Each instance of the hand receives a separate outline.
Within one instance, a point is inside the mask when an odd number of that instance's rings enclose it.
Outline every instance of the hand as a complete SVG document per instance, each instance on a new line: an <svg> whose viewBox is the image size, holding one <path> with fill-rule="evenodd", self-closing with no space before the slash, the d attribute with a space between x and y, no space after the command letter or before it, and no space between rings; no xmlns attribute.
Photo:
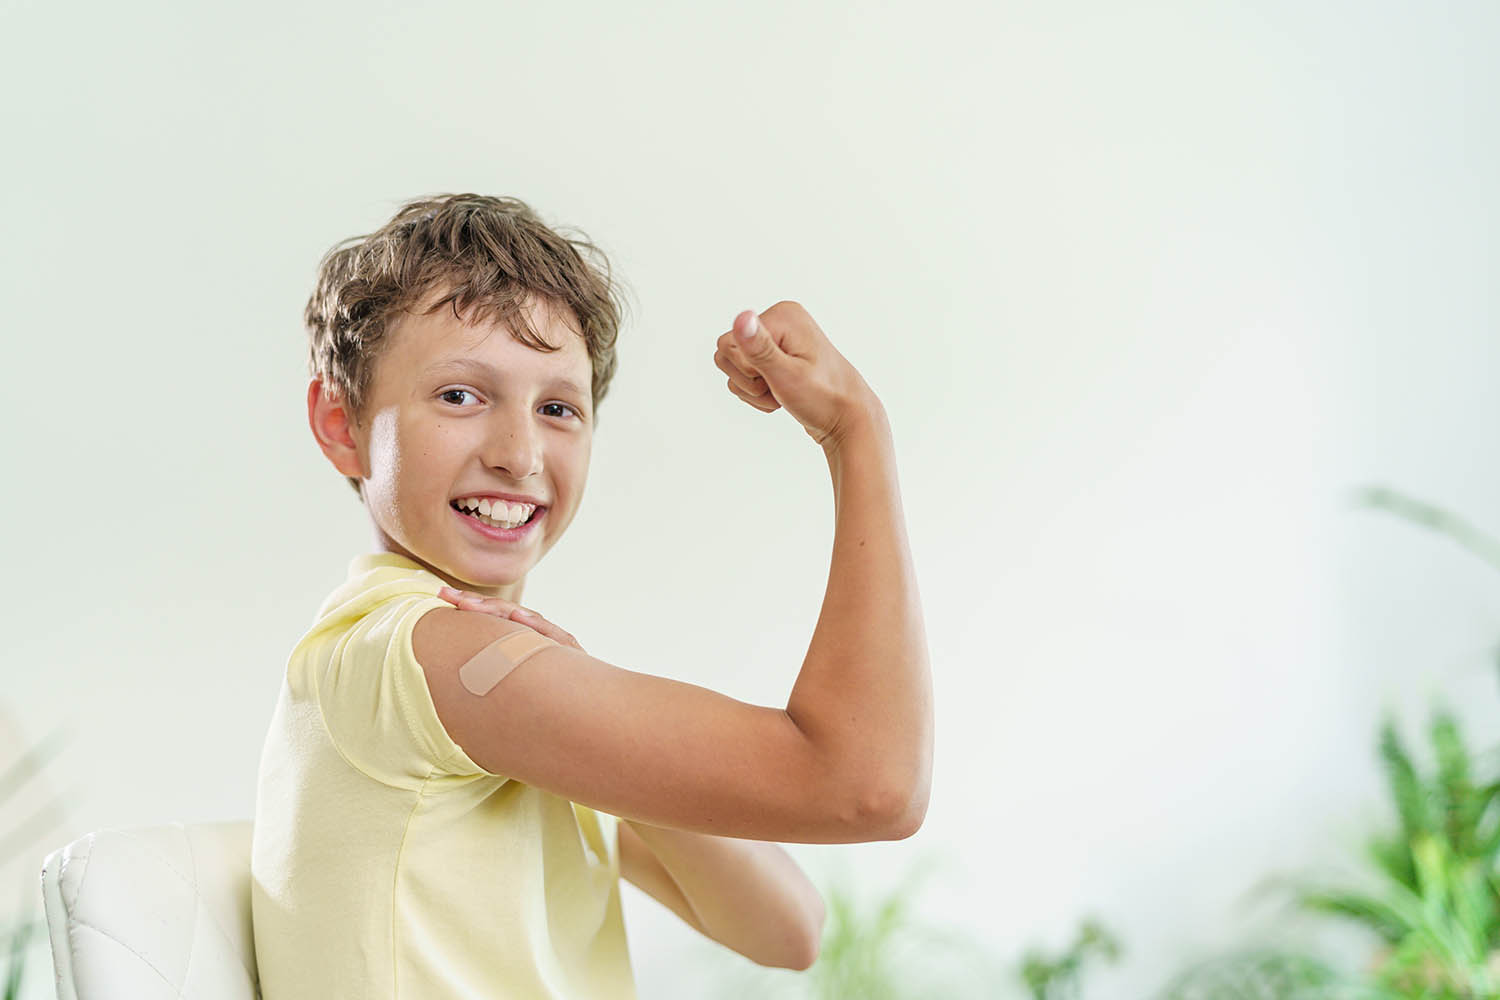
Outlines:
<svg viewBox="0 0 1500 1000"><path fill-rule="evenodd" d="M459 609L490 614L496 617L517 621L561 644L568 645L583 651L582 647L572 635L539 615L523 607L499 598L487 597L448 587L442 587L437 596L452 603Z"/></svg>
<svg viewBox="0 0 1500 1000"><path fill-rule="evenodd" d="M731 330L719 336L713 362L729 377L728 387L733 394L763 412L773 412L783 405L820 446L837 445L850 428L881 403L859 373L834 347L804 307L793 301L780 301L758 315L751 309L737 314Z"/></svg>

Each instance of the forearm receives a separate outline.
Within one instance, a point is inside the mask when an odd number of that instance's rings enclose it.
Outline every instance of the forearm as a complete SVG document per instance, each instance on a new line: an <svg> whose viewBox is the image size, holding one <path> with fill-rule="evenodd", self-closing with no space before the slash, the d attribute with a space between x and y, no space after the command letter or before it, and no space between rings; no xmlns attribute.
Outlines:
<svg viewBox="0 0 1500 1000"><path fill-rule="evenodd" d="M825 914L822 897L787 852L777 844L659 827L623 819L650 847L688 901L705 934L762 965L799 969L807 968L817 955Z"/></svg>
<svg viewBox="0 0 1500 1000"><path fill-rule="evenodd" d="M906 836L922 822L930 784L933 731L931 680L923 618L901 503L892 436L883 406L872 398L848 433L825 448L834 490L836 519L831 569L822 608L804 664L791 692L786 712L830 763L836 788L851 789L860 797L862 815L889 817L894 836Z"/></svg>

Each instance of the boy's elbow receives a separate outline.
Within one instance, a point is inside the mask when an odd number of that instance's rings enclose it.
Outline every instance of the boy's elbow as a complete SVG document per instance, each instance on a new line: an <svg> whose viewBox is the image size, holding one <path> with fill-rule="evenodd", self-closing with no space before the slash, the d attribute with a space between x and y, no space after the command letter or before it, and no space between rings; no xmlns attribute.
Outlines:
<svg viewBox="0 0 1500 1000"><path fill-rule="evenodd" d="M904 809L898 811L893 820L889 840L904 840L914 835L924 823L928 805L928 795L925 787L920 793L908 797Z"/></svg>
<svg viewBox="0 0 1500 1000"><path fill-rule="evenodd" d="M887 785L866 796L860 811L862 824L874 840L901 840L909 838L919 830L925 820L929 797L929 784L923 781L909 783Z"/></svg>
<svg viewBox="0 0 1500 1000"><path fill-rule="evenodd" d="M864 842L905 839L915 834L925 821L928 805L932 769L929 755L914 755L889 760L885 766L844 766L826 774L825 780L809 783L808 801L811 808L823 810L826 817L834 823L833 838L836 842ZM831 813L828 808L830 803L838 804Z"/></svg>
<svg viewBox="0 0 1500 1000"><path fill-rule="evenodd" d="M806 898L786 921L778 922L779 932L776 950L759 957L745 952L755 963L771 968L780 968L795 971L807 971L820 957L823 930L826 914L822 897L811 884L806 883Z"/></svg>
<svg viewBox="0 0 1500 1000"><path fill-rule="evenodd" d="M821 948L821 930L815 932L807 941L798 958L789 963L786 967L795 971L806 971L817 961Z"/></svg>
<svg viewBox="0 0 1500 1000"><path fill-rule="evenodd" d="M929 802L932 769L931 740L924 746L913 747L890 761L887 767L866 777L865 792L860 801L858 810L869 831L870 839L887 840L902 840L913 836L924 824Z"/></svg>
<svg viewBox="0 0 1500 1000"><path fill-rule="evenodd" d="M799 946L796 952L781 966L794 971L805 971L815 964L820 955L823 929L826 915L822 898L814 892L813 897L814 901L809 907L808 917L804 930L798 939Z"/></svg>

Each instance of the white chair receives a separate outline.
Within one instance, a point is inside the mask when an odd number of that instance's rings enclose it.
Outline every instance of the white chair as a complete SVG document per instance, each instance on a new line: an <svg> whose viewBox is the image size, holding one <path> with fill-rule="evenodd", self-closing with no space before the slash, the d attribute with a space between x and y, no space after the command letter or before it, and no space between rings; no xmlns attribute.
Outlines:
<svg viewBox="0 0 1500 1000"><path fill-rule="evenodd" d="M59 1000L260 1000L250 908L251 820L222 823L167 825L94 831L47 855L40 875Z"/></svg>

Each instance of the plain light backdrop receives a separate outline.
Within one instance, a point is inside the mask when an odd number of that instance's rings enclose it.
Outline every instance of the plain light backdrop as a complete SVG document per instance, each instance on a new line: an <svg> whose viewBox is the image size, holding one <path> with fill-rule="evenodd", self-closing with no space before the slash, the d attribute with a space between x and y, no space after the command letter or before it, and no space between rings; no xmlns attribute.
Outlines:
<svg viewBox="0 0 1500 1000"><path fill-rule="evenodd" d="M372 534L366 514L307 429L304 304L324 250L381 224L409 197L461 190L522 197L554 225L576 227L609 253L633 300L581 510L565 538L529 577L525 602L575 634L593 656L783 706L820 610L832 540L832 496L823 457L788 413L759 414L731 395L711 355L737 311L799 300L880 395L890 415L934 670L937 760L926 826L902 843L789 848L817 879L842 864L875 894L927 855L945 862L919 900L923 917L974 938L1006 977L1027 947L1063 948L1089 913L1120 933L1124 960L1086 978L1090 997L1143 997L1189 961L1281 932L1357 965L1373 942L1242 902L1257 880L1276 873L1358 870L1361 839L1394 821L1374 753L1380 713L1394 708L1422 757L1430 699L1454 702L1476 748L1500 741L1500 576L1449 541L1348 500L1358 486L1384 483L1500 530L1496 241L1500 225L1500 8L1492 3L819 3L53 4L3 0L4 314L4 698L9 753L65 725L74 738L26 795L62 804L5 870L0 902L36 883L43 854L97 827L250 818L259 755L288 651ZM725 951L627 885L626 927L642 997L705 996L688 969ZM38 939L27 996L50 996L50 957Z"/></svg>

